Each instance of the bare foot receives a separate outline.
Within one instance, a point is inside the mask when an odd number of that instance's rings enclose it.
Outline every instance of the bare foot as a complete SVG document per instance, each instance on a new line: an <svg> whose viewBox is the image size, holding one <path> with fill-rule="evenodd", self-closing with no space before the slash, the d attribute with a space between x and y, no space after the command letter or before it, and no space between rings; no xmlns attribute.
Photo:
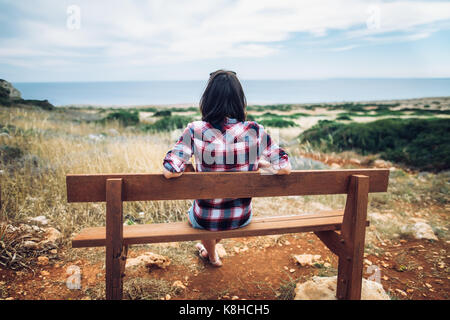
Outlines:
<svg viewBox="0 0 450 320"><path fill-rule="evenodd" d="M200 257L204 258L205 260L208 256L208 253L206 249L202 243L197 243L195 246L197 249L199 253Z"/></svg>

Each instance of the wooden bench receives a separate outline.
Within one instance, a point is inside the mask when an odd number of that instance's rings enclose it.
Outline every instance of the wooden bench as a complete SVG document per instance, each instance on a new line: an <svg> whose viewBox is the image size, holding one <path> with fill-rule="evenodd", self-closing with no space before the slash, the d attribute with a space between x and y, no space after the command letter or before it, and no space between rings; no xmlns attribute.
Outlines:
<svg viewBox="0 0 450 320"><path fill-rule="evenodd" d="M154 243L268 235L305 232L314 232L332 252L339 257L337 292L337 299L360 299L362 279L365 229L368 224L367 219L368 193L387 191L389 170L383 169L353 170L293 171L289 176L263 175L258 172L218 172L185 173L179 178L167 180L160 174L124 174L70 175L66 177L68 202L106 202L106 227L98 227L83 229L72 241L73 248L106 246L106 299L122 299L123 282L128 246L134 244ZM345 210L320 212L313 214L289 216L255 217L249 225L239 229L215 232L195 229L186 222L164 223L141 225L123 226L123 201L141 201L251 197L326 195L347 194Z"/></svg>

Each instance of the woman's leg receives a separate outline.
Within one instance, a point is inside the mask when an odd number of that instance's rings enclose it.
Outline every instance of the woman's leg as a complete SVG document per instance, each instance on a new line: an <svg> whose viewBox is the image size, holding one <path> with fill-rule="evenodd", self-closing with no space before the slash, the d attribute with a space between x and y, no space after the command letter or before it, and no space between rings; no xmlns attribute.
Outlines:
<svg viewBox="0 0 450 320"><path fill-rule="evenodd" d="M202 240L202 244L203 244L205 248L208 253L209 259L211 263L215 266L221 266L222 264L217 254L216 247L217 240Z"/></svg>

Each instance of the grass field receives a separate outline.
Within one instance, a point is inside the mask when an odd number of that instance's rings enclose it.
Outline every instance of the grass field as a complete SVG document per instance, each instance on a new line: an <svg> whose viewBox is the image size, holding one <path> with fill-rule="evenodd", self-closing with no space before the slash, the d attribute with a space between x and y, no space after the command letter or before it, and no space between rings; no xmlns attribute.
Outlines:
<svg viewBox="0 0 450 320"><path fill-rule="evenodd" d="M69 173L159 173L162 169L162 159L181 133L181 129L190 121L200 119L200 114L196 108L168 108L148 107L125 110L86 108L56 108L52 110L26 106L18 107L0 107L0 161L2 198L0 223L16 225L27 222L30 217L44 215L49 219L50 225L62 232L64 239L60 247L67 251L67 259L76 259L81 254L71 251L69 242L73 234L85 227L100 226L105 224L105 204L70 204L66 203L65 176ZM347 109L342 105L298 105L252 106L248 108L248 115L253 119L264 124L290 155L295 169L372 167L380 157L380 150L364 149L364 143L352 148L323 148L323 136L307 141L297 138L324 120L333 121L338 127L350 124L362 127L373 121L385 119L386 114L399 109L412 108L410 104L392 103L385 107L365 103L361 105L353 104ZM385 163L387 167L395 167L391 173L389 193L370 196L369 212L388 213L397 221L406 221L413 216L425 217L439 238L448 239L449 183L449 171L421 172L401 161ZM275 199L258 198L253 201L255 215L292 214L330 208L343 208L345 196L317 196L313 197L282 197ZM153 223L185 220L190 201L125 202L124 213L129 223ZM398 119L408 118L430 119L430 113L421 110L430 110L437 122L448 119L448 99L443 99L439 104L428 102L433 108L422 105L397 115ZM379 248L370 244L378 238L391 239L410 236L396 224L388 225L374 221L374 228L368 231L367 252L378 252ZM153 249L168 254L175 261L181 261L193 253L185 246L174 249ZM363 113L383 109L383 114L363 116ZM134 287L129 296L138 297L140 291ZM444 131L439 138L448 142L448 132ZM301 159L315 159L316 162L306 162ZM291 283L282 283L283 287L290 288ZM345 112L349 118L341 117ZM355 111L362 115L354 116Z"/></svg>

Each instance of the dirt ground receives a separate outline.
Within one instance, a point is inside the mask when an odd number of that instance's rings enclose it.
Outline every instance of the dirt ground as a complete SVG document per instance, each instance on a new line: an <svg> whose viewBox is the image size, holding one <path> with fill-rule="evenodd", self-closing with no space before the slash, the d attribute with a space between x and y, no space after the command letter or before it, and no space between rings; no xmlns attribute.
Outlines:
<svg viewBox="0 0 450 320"><path fill-rule="evenodd" d="M124 299L150 297L156 299L292 299L295 283L306 281L314 275L331 276L337 274L337 257L330 252L313 233L304 233L290 235L222 240L228 255L223 258L223 267L215 268L208 265L195 254L194 243L185 243L192 254L180 261L172 259L170 266L165 269L141 267L135 270L126 271ZM450 280L448 265L450 261L448 253L449 245L446 241L410 240L397 240L387 246L380 245L382 250L365 256L364 277L373 279L378 276L384 288L392 299L435 299L444 300L449 298ZM66 249L82 256L73 262L73 255L60 254L61 258L52 260L48 265L35 267L34 272L24 270L18 271L0 270L0 281L3 297L7 299L101 299L104 291L104 275L103 248ZM326 267L322 264L309 267L301 267L293 261L292 254L319 254L324 262L329 262L331 266ZM74 265L79 266L81 273L81 289L68 289L66 282L69 275L67 269ZM150 249L144 246L132 246L128 257L135 257ZM179 280L186 288L174 290L171 284ZM180 244L173 243L164 245L176 251ZM155 283L166 283L166 287L154 286ZM146 283L150 285L137 287L137 283ZM379 267L380 273L374 273L378 269L373 266Z"/></svg>

